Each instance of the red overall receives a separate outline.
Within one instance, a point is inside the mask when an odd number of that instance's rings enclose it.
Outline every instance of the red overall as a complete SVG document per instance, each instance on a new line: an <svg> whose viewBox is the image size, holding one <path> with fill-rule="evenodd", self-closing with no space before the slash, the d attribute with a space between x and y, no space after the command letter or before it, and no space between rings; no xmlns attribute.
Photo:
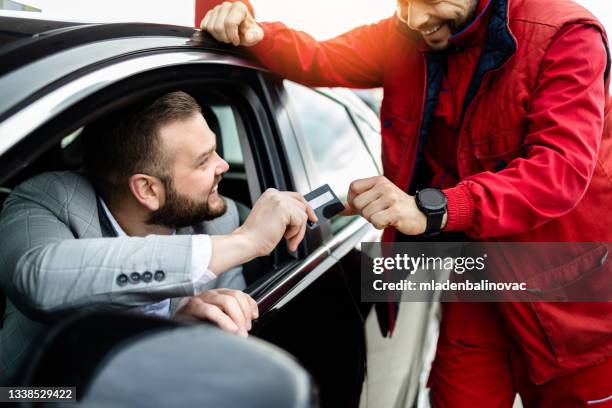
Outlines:
<svg viewBox="0 0 612 408"><path fill-rule="evenodd" d="M280 23L262 23L266 38L251 51L263 65L282 76L311 86L384 87L384 98L381 113L384 175L408 192L418 158L425 160L434 173L432 184L442 188L448 199L448 231L462 231L474 239L529 242L611 242L612 148L607 41L602 25L587 11L569 0L482 0L477 19L465 31L452 37L450 51L443 56L430 52L395 17L361 27L329 41L319 42L302 32L292 31ZM565 303L445 304L438 351L430 381L436 406L510 406L515 391L520 391L527 406L584 406L586 401L601 400L612 395L612 303ZM564 283L570 285L584 271L570 270ZM395 230L386 230L383 239L393 241ZM602 271L612 278L609 259ZM605 261L598 252L592 263Z"/></svg>

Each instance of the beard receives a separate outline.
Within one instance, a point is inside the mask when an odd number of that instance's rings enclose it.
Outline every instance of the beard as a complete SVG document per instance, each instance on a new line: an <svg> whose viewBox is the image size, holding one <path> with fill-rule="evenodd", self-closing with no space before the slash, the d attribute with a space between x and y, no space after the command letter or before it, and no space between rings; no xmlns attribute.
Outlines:
<svg viewBox="0 0 612 408"><path fill-rule="evenodd" d="M469 11L468 15L458 21L452 20L448 22L449 27L453 35L459 33L465 29L475 20L476 16L476 11L479 4L479 0L470 0L469 5Z"/></svg>
<svg viewBox="0 0 612 408"><path fill-rule="evenodd" d="M157 210L151 213L146 224L155 225L160 225L177 229L195 225L204 221L208 221L223 215L227 209L226 204L221 195L218 195L219 202L212 206L209 201L210 193L206 200L197 201L190 198L177 192L174 185L173 180L169 177L160 178L164 185L166 196L165 204ZM217 185L221 178L220 176L213 185Z"/></svg>

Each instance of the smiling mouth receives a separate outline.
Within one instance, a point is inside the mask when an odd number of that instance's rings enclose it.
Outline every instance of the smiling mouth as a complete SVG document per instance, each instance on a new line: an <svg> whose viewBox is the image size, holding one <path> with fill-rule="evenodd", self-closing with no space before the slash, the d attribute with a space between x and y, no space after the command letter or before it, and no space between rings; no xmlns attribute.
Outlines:
<svg viewBox="0 0 612 408"><path fill-rule="evenodd" d="M442 28L442 25L438 25L428 30L421 30L420 32L424 35L430 35L436 32L441 28Z"/></svg>
<svg viewBox="0 0 612 408"><path fill-rule="evenodd" d="M210 194L214 194L218 192L218 190L219 184L222 178L221 177L217 177L216 180L216 182L214 186L210 191Z"/></svg>

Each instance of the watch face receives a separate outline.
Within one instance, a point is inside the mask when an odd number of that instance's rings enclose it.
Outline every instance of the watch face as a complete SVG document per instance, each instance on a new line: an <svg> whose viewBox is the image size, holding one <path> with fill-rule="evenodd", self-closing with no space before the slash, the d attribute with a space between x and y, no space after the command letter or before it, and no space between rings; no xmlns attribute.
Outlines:
<svg viewBox="0 0 612 408"><path fill-rule="evenodd" d="M419 191L418 196L420 202L424 207L428 209L435 210L442 209L447 204L447 200L445 195L438 190L429 188Z"/></svg>

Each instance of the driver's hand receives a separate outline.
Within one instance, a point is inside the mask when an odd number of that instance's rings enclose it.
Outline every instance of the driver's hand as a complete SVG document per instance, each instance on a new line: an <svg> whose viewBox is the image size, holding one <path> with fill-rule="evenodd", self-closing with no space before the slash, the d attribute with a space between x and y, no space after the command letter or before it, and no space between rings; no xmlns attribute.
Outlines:
<svg viewBox="0 0 612 408"><path fill-rule="evenodd" d="M237 334L243 337L248 337L248 332L252 327L252 320L258 318L258 307L255 301L247 294L238 290L220 288L206 291L198 295L187 298L180 304L175 314L174 318L191 317L200 320L205 320L213 322L224 331Z"/></svg>

